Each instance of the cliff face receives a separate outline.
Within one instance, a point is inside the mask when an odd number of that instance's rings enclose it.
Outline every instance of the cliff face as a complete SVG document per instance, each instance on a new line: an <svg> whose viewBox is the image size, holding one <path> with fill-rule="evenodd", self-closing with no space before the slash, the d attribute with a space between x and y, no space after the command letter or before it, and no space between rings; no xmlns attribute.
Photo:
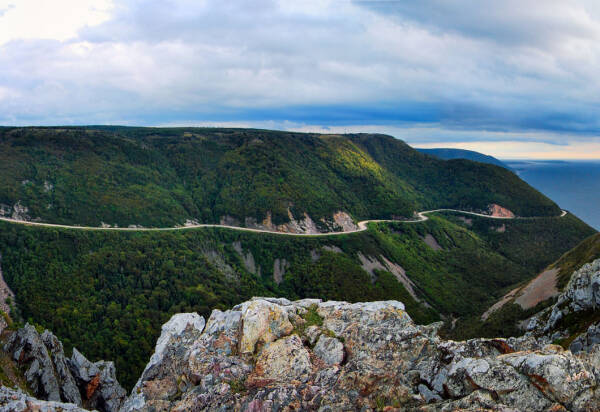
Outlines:
<svg viewBox="0 0 600 412"><path fill-rule="evenodd" d="M539 313L530 320L527 328L530 335L553 341L558 340L566 344L570 344L570 350L575 353L582 350L590 351L596 343L600 343L600 314L598 310L600 306L600 258L586 264L572 274L571 278L564 291L559 295L555 304Z"/></svg>
<svg viewBox="0 0 600 412"><path fill-rule="evenodd" d="M113 363L101 361L93 363L86 359L77 349L73 349L73 353L70 359L65 356L62 344L51 332L47 331L40 335L34 327L28 324L25 327L12 334L4 346L4 351L8 353L17 366L23 371L28 387L34 395L41 399L53 402L48 405L49 410L61 410L60 402L70 403L74 411L83 406L99 410L103 412L115 412L119 410L127 392L119 384L115 376L115 369ZM19 409L18 405L32 403L32 398L21 394L11 394L7 388L0 396L0 406L9 411L30 409ZM11 404L15 400L15 405Z"/></svg>
<svg viewBox="0 0 600 412"><path fill-rule="evenodd" d="M120 409L124 412L136 411L245 410L252 411L305 410L333 411L338 410L420 410L424 411L479 410L560 410L588 411L600 409L600 394L596 390L600 375L600 347L575 355L555 345L547 345L532 336L506 339L476 339L464 342L445 341L437 336L438 324L423 326L415 325L400 302L392 301L363 303L329 302L308 299L294 302L272 298L255 298L224 312L215 309L207 321L196 314L178 314L164 325L153 356L129 397ZM59 410L46 403L47 410ZM0 404L6 399L0 391Z"/></svg>

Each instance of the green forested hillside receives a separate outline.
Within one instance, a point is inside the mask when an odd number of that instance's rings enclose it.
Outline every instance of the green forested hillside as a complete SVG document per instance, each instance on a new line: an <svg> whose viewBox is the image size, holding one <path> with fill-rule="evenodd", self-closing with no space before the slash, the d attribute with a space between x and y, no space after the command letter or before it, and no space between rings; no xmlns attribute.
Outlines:
<svg viewBox="0 0 600 412"><path fill-rule="evenodd" d="M558 226L554 218L536 218L511 221L494 222L489 219L471 216L465 221L464 216L454 213L444 213L449 220L469 229L485 240L487 244L499 253L517 263L532 268L536 275L549 267L556 267L560 269L558 281L559 290L568 280L573 270L600 255L600 239L597 233L570 213L564 217ZM523 332L517 324L552 303L551 299L546 301L540 302L538 306L525 310L511 301L495 312L484 322L480 318L481 312L462 317L457 323L455 329L448 332L452 337L462 339L477 337L513 336ZM565 239L581 238L583 236L581 243L569 243L566 254L556 253L565 246ZM517 287L525 286L528 282L518 282L501 292L500 297ZM530 276L527 281L535 276ZM497 299L491 303L497 303Z"/></svg>
<svg viewBox="0 0 600 412"><path fill-rule="evenodd" d="M596 233L595 235L591 236L566 253L556 262L551 266L559 269L557 285L559 290L563 290L569 281L573 272L586 263L592 262L594 260L600 258L600 234Z"/></svg>
<svg viewBox="0 0 600 412"><path fill-rule="evenodd" d="M445 160L458 159L465 159L485 163L493 164L510 170L510 168L507 164L496 158L479 152L468 150L452 148L416 148L419 152Z"/></svg>
<svg viewBox="0 0 600 412"><path fill-rule="evenodd" d="M424 155L397 139L383 135L319 135L260 130L184 128L73 127L69 128L0 128L0 204L7 215L16 203L28 208L28 216L48 222L97 226L102 222L113 225L174 226L192 218L205 223L218 223L223 216L231 216L243 224L247 216L262 221L270 211L275 224L288 222L288 208L297 219L306 212L319 224L321 218L329 219L337 211L347 211L354 219L409 217L417 210L445 207L485 211L490 203L497 203L522 216L554 216L561 212L556 205L510 172L500 167L462 160L443 161Z"/></svg>
<svg viewBox="0 0 600 412"><path fill-rule="evenodd" d="M120 380L131 386L150 356L161 325L175 312L197 311L207 317L214 308L224 309L256 295L286 296L292 299L307 297L355 301L395 299L405 302L409 313L421 324L444 318L478 316L509 288L535 275L540 266L553 261L594 230L574 217L540 219L535 233L528 229L528 220L501 221L507 226L504 232L497 232L498 221L481 218L482 223L470 225L450 214L438 214L421 223L371 224L367 232L323 237L291 237L262 233L251 233L220 229L196 229L161 232L129 232L87 231L33 227L0 222L0 250L4 277L16 294L17 306L21 318L53 330L63 341L68 350L75 345L93 359L115 359ZM386 260L402 268L411 281L417 301L386 265ZM275 281L275 267L284 267L279 285ZM379 264L366 271L365 259ZM534 240L539 238L552 239L550 243ZM527 242L526 252L520 250Z"/></svg>
<svg viewBox="0 0 600 412"><path fill-rule="evenodd" d="M219 222L225 215L243 224L247 217L262 221L270 212L275 225L308 214L318 223L341 209L356 219L411 217L415 211L437 208L484 210L493 202L531 219L495 220L444 213L418 223L371 223L367 232L321 237L296 237L211 228L158 232L88 231L24 226L0 221L0 256L4 277L16 295L17 320L32 322L55 331L69 349L75 345L90 357L115 360L120 379L130 387L149 358L161 326L174 312L196 311L207 317L214 308L224 309L256 295L286 296L292 299L310 297L355 301L395 299L405 302L408 312L419 322L476 318L506 291L528 279L594 231L571 214L559 219L560 208L505 168L463 160L444 161L422 154L393 137L381 135L322 135L239 129L75 127L71 128L0 128L0 209L6 215L26 206L29 218L55 223L96 226L104 223L113 225L174 226L193 218L205 223Z"/></svg>

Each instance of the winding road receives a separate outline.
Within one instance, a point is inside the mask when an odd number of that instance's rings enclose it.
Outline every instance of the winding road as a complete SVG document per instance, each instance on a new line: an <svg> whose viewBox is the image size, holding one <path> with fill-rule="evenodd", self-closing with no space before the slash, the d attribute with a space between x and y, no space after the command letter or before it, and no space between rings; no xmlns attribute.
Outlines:
<svg viewBox="0 0 600 412"><path fill-rule="evenodd" d="M235 226L216 224L202 224L163 228L151 228L129 227L125 228L111 227L98 227L65 225L27 221L8 218L0 217L0 221L30 226L37 226L41 227L99 231L128 231L132 232L139 231L167 231L186 230L202 228L220 228L241 231L291 236L332 236L343 235L366 231L368 228L368 223L391 222L412 223L422 222L428 220L427 214L439 212L454 212L493 219L505 220L522 219L531 219L531 217L508 217L494 216L473 212L465 211L454 209L433 209L435 210L422 211L417 213L417 219L409 220L366 220L358 222L358 228L353 230L341 232L313 233L299 233L279 232L262 229L248 228ZM561 218L567 215L567 211L563 210L560 216Z"/></svg>

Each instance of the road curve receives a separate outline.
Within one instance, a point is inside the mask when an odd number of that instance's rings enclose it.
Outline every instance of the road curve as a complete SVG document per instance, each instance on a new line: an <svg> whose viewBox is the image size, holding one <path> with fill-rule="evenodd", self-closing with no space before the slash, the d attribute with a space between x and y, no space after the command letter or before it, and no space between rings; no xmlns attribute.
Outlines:
<svg viewBox="0 0 600 412"><path fill-rule="evenodd" d="M448 211L494 219L504 220L523 219L532 219L523 217L505 217L493 216L472 212L453 209L433 209L435 210L422 211L417 213L417 218L412 220L400 220L382 219L366 220L358 222L358 228L351 231L319 233L314 234L279 232L262 229L258 229L218 224L202 224L176 227L160 228L141 228L137 227L133 228L100 227L80 226L65 225L27 221L0 217L0 221L29 226L35 226L53 228L96 231L118 231L131 232L154 231L171 231L186 230L202 228L222 228L231 230L279 235L294 236L332 236L343 235L366 231L368 228L368 223L391 222L410 223L416 223L428 220L427 215L432 213ZM563 210L560 216L561 218L567 215L567 211Z"/></svg>

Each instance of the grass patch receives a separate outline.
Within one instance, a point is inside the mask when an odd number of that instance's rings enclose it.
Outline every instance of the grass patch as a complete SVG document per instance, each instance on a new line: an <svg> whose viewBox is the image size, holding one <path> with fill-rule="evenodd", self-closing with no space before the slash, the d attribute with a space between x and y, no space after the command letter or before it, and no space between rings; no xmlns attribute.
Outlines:
<svg viewBox="0 0 600 412"><path fill-rule="evenodd" d="M227 382L229 385L233 393L245 393L247 390L245 383L245 380L241 379L234 379Z"/></svg>
<svg viewBox="0 0 600 412"><path fill-rule="evenodd" d="M556 324L555 329L559 330L565 327L570 336L554 341L565 349L568 349L571 344L578 336L587 331L590 326L595 323L600 322L600 312L599 312L592 309L584 311L570 313L562 317Z"/></svg>
<svg viewBox="0 0 600 412"><path fill-rule="evenodd" d="M296 324L292 333L296 333L299 336L304 336L307 328L311 326L323 326L323 319L318 313L318 305L314 304L307 308L307 311L300 317L304 320Z"/></svg>

